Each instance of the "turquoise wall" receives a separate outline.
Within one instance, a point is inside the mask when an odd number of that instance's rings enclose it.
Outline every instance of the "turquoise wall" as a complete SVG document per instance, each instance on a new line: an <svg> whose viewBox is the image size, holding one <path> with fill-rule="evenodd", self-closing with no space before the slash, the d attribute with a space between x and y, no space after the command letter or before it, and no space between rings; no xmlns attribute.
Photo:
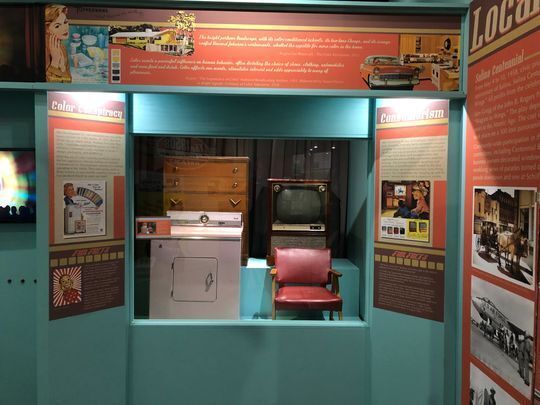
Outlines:
<svg viewBox="0 0 540 405"><path fill-rule="evenodd" d="M48 291L47 280L48 242L46 98L44 93L22 92L0 91L0 147L30 147L34 145L34 124L38 157L38 225L0 225L0 348L0 404L169 404L289 404L399 404L412 405L456 403L459 339L459 241L451 241L448 248L446 285L446 323L441 324L372 308L372 191L372 143L366 139L372 129L366 120L358 120L369 110L368 101L356 98L313 97L212 96L206 88L207 95L185 95L170 115L160 112L168 104L156 101L158 96L133 97L133 106L138 103L154 116L152 122L135 115L132 128L141 133L178 133L178 123L184 123L182 133L186 135L265 137L339 137L351 139L351 169L362 179L367 179L367 187L351 177L350 188L359 190L349 200L351 212L357 213L349 218L349 259L360 268L358 311L367 322L316 322L258 321L231 323L176 322L157 324L130 320L130 284L126 290L126 306L52 322L48 321ZM461 125L461 109L454 103L451 133L455 136L452 174L459 176ZM456 13L451 4L468 4L468 0L455 0L442 3L425 3L424 13ZM459 213L458 194L449 203L449 231L459 228ZM394 8L393 12L415 13L416 7L405 0L402 8ZM390 9L396 1L369 6L372 11ZM347 8L343 2L336 2L331 9L338 12ZM400 96L395 93L372 92L374 96ZM447 187L459 192L459 178ZM356 11L363 11L359 2L353 2ZM169 95L171 102L178 102L178 95Z"/></svg>
<svg viewBox="0 0 540 405"><path fill-rule="evenodd" d="M372 400L373 405L383 405L396 403L407 404L450 404L457 403L459 390L456 386L458 367L459 316L458 301L460 286L459 281L461 276L460 257L461 241L455 236L460 234L461 221L462 141L461 132L462 110L462 100L450 101L450 116L448 146L447 197L447 240L445 264L445 323L431 321L372 307L370 324L371 328ZM378 105L383 106L386 100L378 100ZM383 389L390 385L392 389Z"/></svg>
<svg viewBox="0 0 540 405"><path fill-rule="evenodd" d="M0 224L0 345L2 349L0 363L0 404L31 404L36 402L36 289L38 285L33 282L37 278L36 257L36 224ZM0 148L34 148L34 93L18 93L6 92L0 94L1 105L0 112ZM40 284L47 281L39 279Z"/></svg>
<svg viewBox="0 0 540 405"><path fill-rule="evenodd" d="M342 288L349 300L346 304L346 319L357 319L341 322L248 320L241 322L220 322L214 323L175 321L162 324L151 321L135 321L130 330L130 400L135 404L172 403L179 397L186 403L207 404L315 404L327 402L348 404L369 403L370 388L369 351L369 326L358 319L359 303L365 301L364 268L361 272L347 260L341 258L336 268L343 271ZM351 193L347 230L352 234L362 234L365 220L357 218L366 214L368 151L370 145L368 128L369 102L365 99L297 97L160 95L134 94L132 107L133 123L131 131L136 134L207 136L309 138L352 138L350 161L355 163L350 175ZM243 286L262 287L267 277L256 269L243 269ZM243 291L243 308L266 308L258 302L266 297L270 306L270 296L261 296ZM350 245L351 254L357 262L362 248ZM256 306L249 302L258 299Z"/></svg>
<svg viewBox="0 0 540 405"><path fill-rule="evenodd" d="M121 405L126 403L126 390L128 354L128 328L129 322L127 306L119 307L49 322L48 254L48 150L46 93L37 93L35 101L36 126L35 131L38 179L37 199L38 203L36 266L41 281L37 293L37 396L39 404L50 405L59 405L75 403L79 405L89 405L100 404ZM23 402L11 402L15 404L27 404Z"/></svg>
<svg viewBox="0 0 540 405"><path fill-rule="evenodd" d="M33 404L36 397L36 343L37 347L37 395L40 404L63 404L75 398L79 404L139 404L174 403L181 397L188 403L279 404L291 397L294 404L313 404L326 402L378 404L445 404L445 393L456 370L445 371L445 356L454 353L443 324L372 308L370 235L372 204L372 141L352 139L351 144L351 197L349 204L351 215L347 224L351 237L348 249L351 261L360 267L358 310L368 322L323 322L253 321L245 323L201 323L180 321L162 325L139 320L130 325L127 306L52 322L48 322L48 289L46 285L47 253L47 219L38 219L39 250L35 247L35 228L19 228L15 238L12 229L1 227L0 235L8 250L1 250L8 265L30 279L41 268L37 294L33 283L12 283L8 289L4 277L1 284L3 294L6 324L14 325L8 336L0 333L2 347L18 342L8 357L11 361L0 363L2 396L10 403ZM31 146L34 98L32 93L2 93L13 105L13 111L3 116L1 129L5 146ZM36 105L36 146L38 154L40 212L47 212L47 153L45 120L46 114L45 94L37 94ZM358 126L349 126L354 120L339 121L345 126L334 125L324 130L335 136L341 132L368 137L370 130L362 120L370 111L364 100L352 99L348 111L356 111ZM229 102L216 107L231 112L231 116L243 116ZM207 126L193 122L184 125L196 134ZM6 311L10 302L18 302L19 311ZM347 110L347 99L340 99L339 108ZM25 145L18 134L27 133ZM287 121L279 121L284 128Z"/></svg>
<svg viewBox="0 0 540 405"><path fill-rule="evenodd" d="M442 324L371 308L371 271L370 252L361 247L372 240L364 230L371 228L370 216L363 215L372 210L370 185L372 144L369 140L352 140L351 145L351 172L358 174L350 180L351 190L356 190L349 203L355 213L349 218L348 227L353 237L349 250L351 261L361 266L359 310L370 323L346 322L333 324L316 322L301 323L291 322L264 324L258 322L201 324L180 321L165 325L136 321L130 327L127 306L52 322L48 322L48 290L45 277L47 252L46 219L38 219L40 248L36 249L34 226L13 230L2 226L0 236L6 249L1 251L16 281L23 276L32 283L15 282L8 286L4 277L1 282L4 318L11 327L8 334L0 334L2 348L17 343L8 355L8 361L0 363L2 398L12 403L33 404L36 396L36 342L38 347L37 395L41 404L63 404L76 397L78 403L137 404L170 403L182 397L188 403L221 403L248 404L254 401L264 404L284 403L285 398L293 398L295 405L325 402L387 404L391 403L434 404L444 403L449 381L455 381L451 371L445 371L445 355L454 353L448 339L448 329ZM34 102L32 93L3 93L14 108L2 118L3 146L31 146ZM36 134L38 155L40 212L47 212L45 180L47 176L46 128L38 122ZM44 94L37 96L36 115L41 123L46 118ZM37 303L33 278L38 268L42 269L38 282ZM363 123L347 133L363 134ZM18 303L18 311L7 311L13 301ZM333 125L332 135L339 133L340 127ZM325 390L312 389L324 383Z"/></svg>
<svg viewBox="0 0 540 405"><path fill-rule="evenodd" d="M445 386L444 359L444 352L445 332L444 323L437 322L380 309L373 307L373 298L371 297L370 303L371 311L371 351L372 405L384 405L397 403L409 405L422 404L445 404L444 393ZM384 106L388 100L377 100L376 107ZM376 116L373 110L372 119L372 131L374 131ZM367 232L371 237L368 243L372 247L373 239L373 232ZM369 269L373 273L373 258L370 257ZM369 212L375 212L373 207ZM383 387L393 387L387 390Z"/></svg>
<svg viewBox="0 0 540 405"><path fill-rule="evenodd" d="M293 404L297 405L332 404L368 404L370 370L367 365L369 329L356 326L329 327L316 321L303 325L291 325L290 321L276 321L271 325L258 325L254 322L227 325L219 324L195 325L151 325L143 323L131 327L130 402L134 405L171 404L183 404L212 405L216 404L253 405Z"/></svg>
<svg viewBox="0 0 540 405"><path fill-rule="evenodd" d="M135 134L179 135L193 136L292 138L364 138L368 136L368 119L361 119L368 116L368 100L359 98L305 97L214 95L141 94L133 94L133 120L131 132Z"/></svg>
<svg viewBox="0 0 540 405"><path fill-rule="evenodd" d="M371 288L371 280L369 268L369 262L371 246L371 217L370 213L372 209L371 202L373 180L372 175L373 155L372 150L374 144L371 140L351 140L349 148L349 171L348 188L350 192L348 196L347 217L347 257L359 268L358 283L357 287L359 291L358 312L365 321L369 322L371 313L368 309L369 307Z"/></svg>

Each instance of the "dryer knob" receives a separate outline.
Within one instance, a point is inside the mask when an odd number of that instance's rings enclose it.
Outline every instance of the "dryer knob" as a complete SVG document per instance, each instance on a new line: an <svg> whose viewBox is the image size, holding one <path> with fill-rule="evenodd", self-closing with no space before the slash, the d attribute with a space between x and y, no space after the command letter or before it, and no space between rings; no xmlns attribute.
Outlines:
<svg viewBox="0 0 540 405"><path fill-rule="evenodd" d="M204 224L208 223L209 219L209 218L206 214L202 214L200 218L200 222Z"/></svg>

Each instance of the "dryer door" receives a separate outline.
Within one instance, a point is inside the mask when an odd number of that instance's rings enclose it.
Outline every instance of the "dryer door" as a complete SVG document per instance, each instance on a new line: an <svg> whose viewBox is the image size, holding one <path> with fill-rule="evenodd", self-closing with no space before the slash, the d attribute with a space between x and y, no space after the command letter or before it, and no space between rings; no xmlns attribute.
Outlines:
<svg viewBox="0 0 540 405"><path fill-rule="evenodd" d="M212 302L217 300L218 268L218 262L216 258L206 257L176 257L173 262L172 271L172 277L171 296L174 301L183 302Z"/></svg>

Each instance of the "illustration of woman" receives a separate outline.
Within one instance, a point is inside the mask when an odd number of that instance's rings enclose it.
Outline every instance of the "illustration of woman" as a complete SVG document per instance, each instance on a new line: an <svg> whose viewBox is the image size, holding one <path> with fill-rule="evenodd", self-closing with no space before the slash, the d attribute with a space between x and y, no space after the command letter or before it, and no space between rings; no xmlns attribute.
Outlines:
<svg viewBox="0 0 540 405"><path fill-rule="evenodd" d="M46 81L51 82L72 82L72 77L70 71L68 55L67 50L62 41L69 37L69 25L67 17L67 7L62 5L54 4L46 6L45 13L45 26L46 38L45 42L46 72Z"/></svg>
<svg viewBox="0 0 540 405"><path fill-rule="evenodd" d="M413 186L412 195L415 201L416 199L416 207L411 210L411 218L429 219L429 215L430 209L427 201L426 200L426 196L428 195L428 191L426 187L422 184L416 184Z"/></svg>
<svg viewBox="0 0 540 405"><path fill-rule="evenodd" d="M76 205L75 201L73 199L76 195L75 189L73 183L65 183L64 186L64 201L66 206L71 205Z"/></svg>

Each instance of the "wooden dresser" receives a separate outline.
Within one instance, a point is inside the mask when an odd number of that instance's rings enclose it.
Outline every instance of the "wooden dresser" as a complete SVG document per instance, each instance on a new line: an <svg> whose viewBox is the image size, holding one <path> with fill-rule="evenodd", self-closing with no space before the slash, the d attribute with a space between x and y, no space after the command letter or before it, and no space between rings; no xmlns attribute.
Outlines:
<svg viewBox="0 0 540 405"><path fill-rule="evenodd" d="M242 265L246 265L249 254L249 206L248 201L249 179L249 157L186 157L177 156L164 158L163 199L163 212L171 210L231 212L242 212L244 227L242 237Z"/></svg>

